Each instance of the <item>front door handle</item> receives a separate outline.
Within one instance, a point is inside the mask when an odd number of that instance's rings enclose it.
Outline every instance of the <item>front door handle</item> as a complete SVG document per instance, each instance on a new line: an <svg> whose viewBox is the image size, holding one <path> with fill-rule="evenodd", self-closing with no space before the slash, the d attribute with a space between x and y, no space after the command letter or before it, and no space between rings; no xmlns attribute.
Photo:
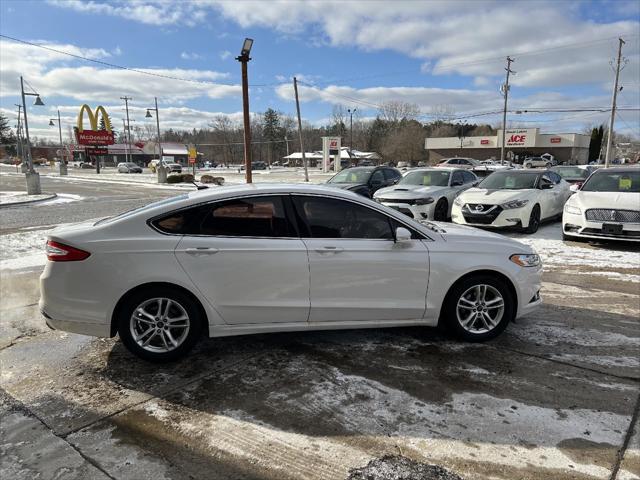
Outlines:
<svg viewBox="0 0 640 480"><path fill-rule="evenodd" d="M185 249L185 253L189 255L197 256L202 255L210 255L215 254L219 252L219 249L215 248L205 247L198 247L196 248L189 248Z"/></svg>
<svg viewBox="0 0 640 480"><path fill-rule="evenodd" d="M344 251L344 248L340 247L330 246L327 246L314 250L318 253L323 254L334 253L338 253Z"/></svg>

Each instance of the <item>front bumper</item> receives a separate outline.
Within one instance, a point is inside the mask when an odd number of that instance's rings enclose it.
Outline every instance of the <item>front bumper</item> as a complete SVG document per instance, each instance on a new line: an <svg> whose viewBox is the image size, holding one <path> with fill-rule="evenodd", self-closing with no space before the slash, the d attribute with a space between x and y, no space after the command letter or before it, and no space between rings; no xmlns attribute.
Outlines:
<svg viewBox="0 0 640 480"><path fill-rule="evenodd" d="M380 201L379 203L396 210L404 214L417 220L434 220L435 206L435 201L429 204L421 205L410 204L408 203L394 202Z"/></svg>
<svg viewBox="0 0 640 480"><path fill-rule="evenodd" d="M481 213L471 212L461 207L454 204L451 217L454 223L485 228L520 228L528 226L529 212L526 207L513 209L503 209L498 205L494 205L495 209Z"/></svg>
<svg viewBox="0 0 640 480"><path fill-rule="evenodd" d="M536 267L525 267L521 268L516 280L518 299L518 310L516 318L529 314L538 309L542 304L542 298L540 294L542 286L542 276L543 266Z"/></svg>
<svg viewBox="0 0 640 480"><path fill-rule="evenodd" d="M583 214L575 214L569 213L565 210L563 213L562 225L563 231L566 236L598 240L619 240L635 242L640 242L640 224L634 223L628 223L610 222L612 223L587 221Z"/></svg>

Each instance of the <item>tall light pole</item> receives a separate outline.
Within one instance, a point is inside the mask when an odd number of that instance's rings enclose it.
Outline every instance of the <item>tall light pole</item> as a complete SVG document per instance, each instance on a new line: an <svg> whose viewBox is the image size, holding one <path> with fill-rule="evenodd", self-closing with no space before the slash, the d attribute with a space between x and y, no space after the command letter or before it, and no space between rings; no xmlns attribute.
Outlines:
<svg viewBox="0 0 640 480"><path fill-rule="evenodd" d="M154 97L155 104L155 108L147 108L146 118L152 118L151 111L155 111L156 122L157 128L157 140L159 160L156 167L158 179L158 183L167 183L167 171L163 164L162 159L162 149L160 135L159 119L159 115L157 101L157 97Z"/></svg>
<svg viewBox="0 0 640 480"><path fill-rule="evenodd" d="M349 149L350 155L351 157L351 152L353 149L353 114L356 112L357 108L352 108L354 109L348 109L348 113L350 114L350 144Z"/></svg>
<svg viewBox="0 0 640 480"><path fill-rule="evenodd" d="M245 38L240 55L236 59L241 63L242 81L243 112L244 126L244 155L246 178L246 183L252 183L251 146L251 135L250 128L249 107L248 84L247 64L251 59L249 56L253 43L253 39Z"/></svg>
<svg viewBox="0 0 640 480"><path fill-rule="evenodd" d="M463 145L463 141L465 137L464 134L464 129L466 126L466 122L460 122L459 125L459 132L460 148L460 152L462 155Z"/></svg>
<svg viewBox="0 0 640 480"><path fill-rule="evenodd" d="M62 139L61 126L61 122L59 108L57 111L57 119L50 119L49 126L54 126L54 122L57 122L59 129L59 135L60 153L59 172L61 176L67 175L67 168L66 164L64 160L64 148Z"/></svg>
<svg viewBox="0 0 640 480"><path fill-rule="evenodd" d="M18 104L13 104L18 107L18 122L16 127L17 149L17 154L21 161L21 166L24 174L26 171L26 166L24 157L24 153L21 134L21 127L22 129L21 120L21 113L22 105ZM17 166L16 169L17 172Z"/></svg>
<svg viewBox="0 0 640 480"><path fill-rule="evenodd" d="M39 174L34 170L33 161L31 153L30 140L28 126L28 122L25 96L28 95L37 97L36 98L33 105L42 106L45 105L37 92L30 93L24 91L24 81L22 76L20 77L21 85L21 93L24 118L24 124L26 139L26 152L28 171L25 173L27 186L27 195L36 195L41 194L41 188Z"/></svg>
<svg viewBox="0 0 640 480"><path fill-rule="evenodd" d="M127 144L127 150L128 156L127 161L130 162L132 161L131 151L130 124L129 118L128 101L133 99L132 97L125 96L119 98L125 101L126 119L125 137ZM124 123L124 118L123 121Z"/></svg>

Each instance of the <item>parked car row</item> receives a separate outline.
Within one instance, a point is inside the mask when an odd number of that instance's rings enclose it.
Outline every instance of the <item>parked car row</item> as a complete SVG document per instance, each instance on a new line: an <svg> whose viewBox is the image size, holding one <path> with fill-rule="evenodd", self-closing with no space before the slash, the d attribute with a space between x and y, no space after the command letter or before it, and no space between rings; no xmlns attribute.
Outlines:
<svg viewBox="0 0 640 480"><path fill-rule="evenodd" d="M623 167L616 169L595 169L590 166L557 166L547 170L537 169L498 169L480 181L474 169L439 166L428 168L415 168L402 173L392 167L355 167L341 171L328 181L328 185L350 190L396 210L418 221L451 221L459 224L491 229L513 229L534 234L543 222L563 219L563 235L568 238L615 238L640 241L640 190L639 183L640 167ZM569 201L575 191L580 193ZM589 191L601 192L596 195Z"/></svg>

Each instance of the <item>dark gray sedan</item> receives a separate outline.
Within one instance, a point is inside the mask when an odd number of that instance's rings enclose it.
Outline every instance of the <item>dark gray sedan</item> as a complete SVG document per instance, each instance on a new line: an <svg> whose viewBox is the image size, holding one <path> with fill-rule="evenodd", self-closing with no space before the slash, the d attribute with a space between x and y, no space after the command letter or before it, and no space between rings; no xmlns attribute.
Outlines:
<svg viewBox="0 0 640 480"><path fill-rule="evenodd" d="M117 169L118 173L142 173L142 168L136 164L131 162L122 162L117 165Z"/></svg>

